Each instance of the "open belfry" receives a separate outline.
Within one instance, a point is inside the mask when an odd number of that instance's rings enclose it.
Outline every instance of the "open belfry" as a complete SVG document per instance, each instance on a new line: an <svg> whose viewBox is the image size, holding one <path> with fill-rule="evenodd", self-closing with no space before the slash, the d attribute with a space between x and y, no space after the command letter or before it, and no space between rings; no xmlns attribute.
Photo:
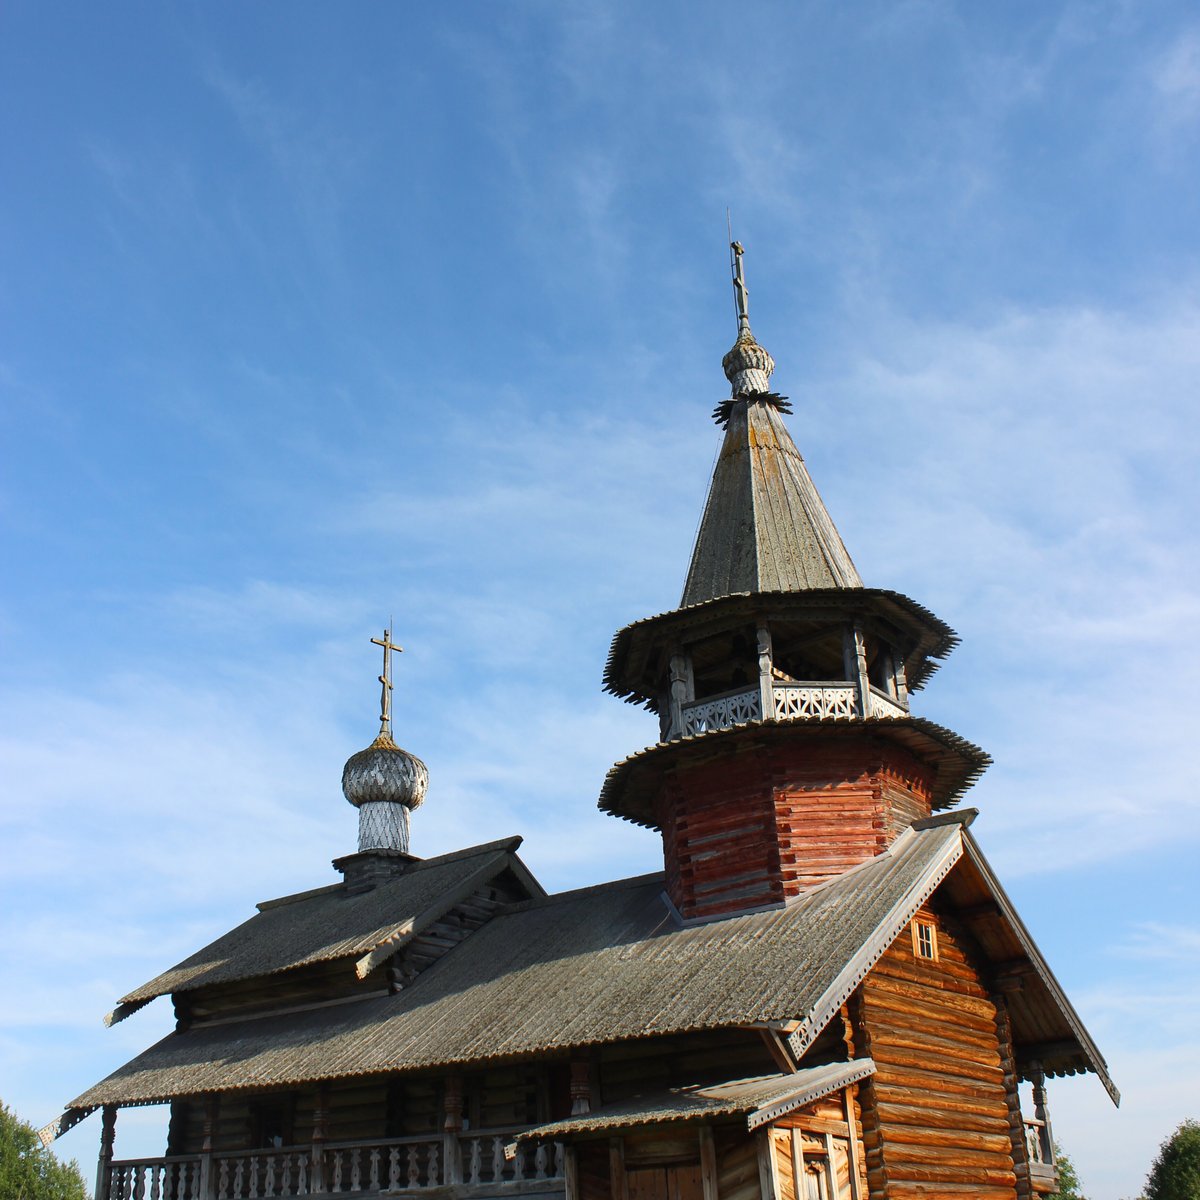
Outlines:
<svg viewBox="0 0 1200 1200"><path fill-rule="evenodd" d="M109 1023L169 995L177 1018L175 1031L72 1101L43 1138L47 1141L99 1110L98 1200L225 1200L301 1196L560 1197L564 1200L862 1200L887 1197L1022 1198L1057 1190L1045 1080L1090 1071L1118 1101L1104 1061L968 831L976 812L956 805L989 761L971 742L911 712L911 702L958 640L946 624L905 595L864 585L784 423L789 403L770 388L775 363L750 330L742 246L731 245L738 337L722 363L732 391L714 412L724 436L679 607L618 631L604 672L605 689L658 714L659 742L614 765L601 787L600 809L662 833L663 871L548 896L518 856L517 836L427 859L410 851L410 817L429 787L426 766L392 739L392 631L384 634L380 735L345 764L343 794L359 813L358 850L334 860L338 882L261 903L251 919L118 1001ZM162 1158L123 1160L113 1148L120 1109L169 1104L169 1131Z"/></svg>

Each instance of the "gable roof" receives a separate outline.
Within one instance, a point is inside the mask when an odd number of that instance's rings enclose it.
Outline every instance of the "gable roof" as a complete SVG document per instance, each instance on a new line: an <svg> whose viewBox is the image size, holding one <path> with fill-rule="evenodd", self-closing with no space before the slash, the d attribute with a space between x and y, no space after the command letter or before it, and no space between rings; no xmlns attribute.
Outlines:
<svg viewBox="0 0 1200 1200"><path fill-rule="evenodd" d="M264 976L307 965L368 955L379 947L397 948L472 892L506 870L516 870L531 895L545 894L514 853L523 839L513 837L414 862L404 872L365 891L349 889L342 883L259 904L257 914L178 964L123 997L109 1019L110 1024L161 995Z"/></svg>
<svg viewBox="0 0 1200 1200"><path fill-rule="evenodd" d="M585 1114L534 1127L518 1135L518 1140L557 1140L568 1136L608 1133L637 1126L694 1121L710 1121L718 1117L743 1116L750 1131L873 1074L876 1068L870 1057L797 1070L792 1073L739 1079L710 1085L696 1085L672 1088L602 1107Z"/></svg>
<svg viewBox="0 0 1200 1200"><path fill-rule="evenodd" d="M735 399L729 406L725 436L714 471L681 602L684 607L729 594L768 591L798 591L814 588L859 588L863 583L775 405L765 398Z"/></svg>
<svg viewBox="0 0 1200 1200"><path fill-rule="evenodd" d="M664 898L662 876L657 874L524 902L493 918L395 996L376 997L314 1010L208 1025L199 1023L171 1034L74 1101L74 1107L131 1103L220 1090L264 1088L311 1080L425 1068L536 1054L590 1044L803 1017L817 1006L842 967L870 943L886 947L961 851L957 825L902 836L888 852L782 908L682 928Z"/></svg>
<svg viewBox="0 0 1200 1200"><path fill-rule="evenodd" d="M797 1021L790 1048L798 1060L918 910L969 852L972 866L983 859L961 828L972 811L925 821L902 834L887 852L801 895L786 907L682 927L665 899L659 874L523 902L494 917L400 992L312 1010L194 1026L168 1036L73 1101L68 1115L104 1104L129 1104L218 1091L279 1087L317 1080L478 1063L639 1038L752 1025L764 1021ZM1048 1074L1094 1069L1116 1097L1103 1060L1056 983L1042 982L1028 993L1042 1025L1032 1026L1028 1014L1012 1011L1015 1041L1036 1040L1043 1026L1065 1030L1059 1060L1045 1064ZM1027 934L1022 935L1035 981L1054 980Z"/></svg>

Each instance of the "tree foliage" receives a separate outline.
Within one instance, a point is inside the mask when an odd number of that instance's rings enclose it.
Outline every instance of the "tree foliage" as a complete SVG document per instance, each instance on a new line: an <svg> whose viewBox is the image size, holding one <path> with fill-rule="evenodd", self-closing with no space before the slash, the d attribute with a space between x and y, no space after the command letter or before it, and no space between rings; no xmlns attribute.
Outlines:
<svg viewBox="0 0 1200 1200"><path fill-rule="evenodd" d="M42 1147L34 1128L21 1120L0 1102L0 1196L7 1200L87 1200L89 1194L77 1164L60 1162L51 1152Z"/></svg>
<svg viewBox="0 0 1200 1200"><path fill-rule="evenodd" d="M1143 1200L1200 1200L1200 1121L1187 1120L1161 1145L1148 1177Z"/></svg>
<svg viewBox="0 0 1200 1200"><path fill-rule="evenodd" d="M1056 1143L1055 1148L1055 1158L1058 1176L1058 1191L1046 1199L1048 1200L1087 1200L1082 1191L1078 1174L1070 1158Z"/></svg>

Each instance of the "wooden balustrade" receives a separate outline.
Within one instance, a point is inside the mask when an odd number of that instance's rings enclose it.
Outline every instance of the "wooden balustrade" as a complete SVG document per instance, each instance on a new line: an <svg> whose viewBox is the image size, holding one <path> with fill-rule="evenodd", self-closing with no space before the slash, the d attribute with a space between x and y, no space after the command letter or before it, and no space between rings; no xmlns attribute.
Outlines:
<svg viewBox="0 0 1200 1200"><path fill-rule="evenodd" d="M349 1142L328 1142L318 1146L283 1147L214 1154L207 1163L204 1155L113 1161L107 1166L108 1200L281 1200L286 1197L329 1196L377 1193L384 1190L420 1190L448 1185L444 1138L424 1136ZM459 1137L465 1186L548 1182L563 1179L565 1171L563 1146L515 1144L515 1153L507 1154L521 1128L466 1132Z"/></svg>

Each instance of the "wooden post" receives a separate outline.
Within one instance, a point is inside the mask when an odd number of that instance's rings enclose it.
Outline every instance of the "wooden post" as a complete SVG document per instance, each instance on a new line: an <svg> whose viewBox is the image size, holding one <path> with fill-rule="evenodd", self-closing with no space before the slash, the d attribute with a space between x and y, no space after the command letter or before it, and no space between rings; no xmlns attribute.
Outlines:
<svg viewBox="0 0 1200 1200"><path fill-rule="evenodd" d="M673 652L670 658L670 687L668 740L680 737L683 732L683 722L682 707L688 700L688 682L690 674L686 657L680 652Z"/></svg>
<svg viewBox="0 0 1200 1200"><path fill-rule="evenodd" d="M718 1180L715 1144L711 1126L703 1123L699 1129L700 1170L703 1196L703 1200L718 1200Z"/></svg>
<svg viewBox="0 0 1200 1200"><path fill-rule="evenodd" d="M828 1194L832 1200L842 1200L838 1179L834 1140L831 1134L825 1133L824 1138L826 1157L826 1171L828 1190Z"/></svg>
<svg viewBox="0 0 1200 1200"><path fill-rule="evenodd" d="M102 1121L100 1147L95 1194L95 1200L109 1200L111 1185L111 1168L115 1135L115 1126L118 1109L115 1105L104 1105L102 1111Z"/></svg>
<svg viewBox="0 0 1200 1200"><path fill-rule="evenodd" d="M629 1200L629 1188L628 1177L625 1167L623 1137L612 1137L610 1141L610 1186L611 1200Z"/></svg>
<svg viewBox="0 0 1200 1200"><path fill-rule="evenodd" d="M578 1160L575 1145L568 1143L563 1148L563 1160L565 1191L565 1200L580 1200L578 1165Z"/></svg>
<svg viewBox="0 0 1200 1200"><path fill-rule="evenodd" d="M803 1132L794 1126L791 1130L791 1149L796 1200L808 1200L805 1176L805 1169L803 1143Z"/></svg>
<svg viewBox="0 0 1200 1200"><path fill-rule="evenodd" d="M461 1074L451 1073L446 1077L444 1095L444 1173L443 1182L448 1185L461 1184L463 1180L462 1163L461 1135L463 1128L463 1086Z"/></svg>
<svg viewBox="0 0 1200 1200"><path fill-rule="evenodd" d="M848 1140L851 1200L863 1200L861 1177L865 1174L862 1161L862 1150L855 1110L854 1087L844 1088L843 1094L844 1108L849 1134Z"/></svg>
<svg viewBox="0 0 1200 1200"><path fill-rule="evenodd" d="M895 692L897 700L907 711L909 707L909 701L905 666L902 654L893 649L892 656L894 667L894 674Z"/></svg>
<svg viewBox="0 0 1200 1200"><path fill-rule="evenodd" d="M760 698L760 716L765 720L774 718L772 667L773 663L773 646L769 626L764 622L759 622L757 629L757 642Z"/></svg>
<svg viewBox="0 0 1200 1200"><path fill-rule="evenodd" d="M1038 1132L1043 1161L1047 1166L1056 1167L1051 1124L1049 1119L1045 1086L1045 1074L1040 1064L1035 1064L1030 1076L1033 1087L1034 1118L1041 1122Z"/></svg>
<svg viewBox="0 0 1200 1200"><path fill-rule="evenodd" d="M772 1129L768 1127L757 1134L757 1152L759 1172L761 1200L782 1200L779 1185L777 1167L775 1162Z"/></svg>
<svg viewBox="0 0 1200 1200"><path fill-rule="evenodd" d="M211 1095L205 1098L205 1103L202 1132L200 1168L200 1195L203 1200L210 1200L215 1196L217 1180L214 1165L214 1150L217 1124L219 1113L219 1095Z"/></svg>
<svg viewBox="0 0 1200 1200"><path fill-rule="evenodd" d="M325 1143L328 1137L329 1089L322 1083L317 1088L314 1102L310 1176L312 1192L317 1193L325 1191Z"/></svg>
<svg viewBox="0 0 1200 1200"><path fill-rule="evenodd" d="M871 710L870 698L871 696L867 660L865 635L861 621L856 620L853 624L852 631L855 671L852 678L856 679L860 699L859 712L862 717L869 717Z"/></svg>

